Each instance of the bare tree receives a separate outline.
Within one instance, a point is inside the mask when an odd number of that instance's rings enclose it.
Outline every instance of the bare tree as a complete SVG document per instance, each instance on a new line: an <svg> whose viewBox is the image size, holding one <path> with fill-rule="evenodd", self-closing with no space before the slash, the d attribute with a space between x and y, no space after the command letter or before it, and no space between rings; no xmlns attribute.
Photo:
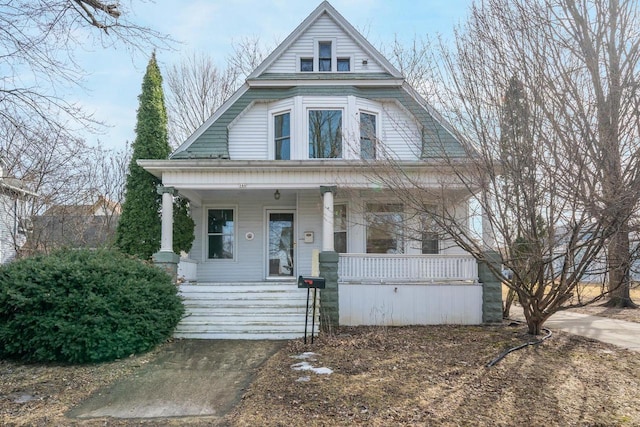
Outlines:
<svg viewBox="0 0 640 427"><path fill-rule="evenodd" d="M229 98L237 88L237 72L229 68L222 70L216 66L212 58L206 55L195 53L183 59L178 65L173 65L166 74L166 81L168 87L167 108L169 115L169 125L170 145L174 147L183 142L201 125L206 121L225 100Z"/></svg>
<svg viewBox="0 0 640 427"><path fill-rule="evenodd" d="M531 50L537 58L546 58L542 84L547 88L548 94L544 104L546 117L555 127L553 135L568 154L568 166L573 170L580 170L587 184L584 203L594 217L613 230L607 246L609 306L624 307L636 307L629 297L630 275L630 222L637 206L640 195L640 147L637 142L640 135L640 101L638 89L640 82L640 6L637 2L601 1L594 0L579 2L568 0L553 2L546 0L546 15L539 15L541 23L549 22L545 27L552 42L546 49Z"/></svg>
<svg viewBox="0 0 640 427"><path fill-rule="evenodd" d="M233 53L226 58L226 65L222 67L218 66L213 58L205 54L198 54L194 53L182 59L180 64L170 67L165 80L168 88L167 97L167 111L169 119L169 131L170 145L174 147L183 142L211 116L244 82L246 78L266 57L267 50L258 37L245 37L233 43Z"/></svg>
<svg viewBox="0 0 640 427"><path fill-rule="evenodd" d="M454 48L442 43L438 60L439 82L433 103L446 106L447 120L454 125L450 130L463 143L464 153L454 152L446 135L424 132L429 151L421 150L425 159L442 158L449 167L442 170L439 187L419 182L389 158L393 173L377 173L374 179L393 189L403 203L432 216L442 230L478 259L488 261L486 242L495 242L510 277L503 277L501 266L489 263L494 274L516 293L522 305L530 333L538 334L546 319L558 310L600 299L606 292L576 301L571 298L581 291L585 275L608 275L611 300L628 304L628 280L629 262L628 223L638 203L638 140L640 125L637 94L640 44L637 4L592 0L579 3L567 0L487 0L473 6L466 27L457 30ZM598 260L607 254L608 265L598 271ZM458 207L468 201L469 215L463 215ZM484 240L476 226L482 215ZM426 212L425 207L438 200L437 208ZM519 113L514 115L514 106L520 104ZM627 294L617 293L627 287Z"/></svg>
<svg viewBox="0 0 640 427"><path fill-rule="evenodd" d="M0 67L3 71L0 81L0 117L22 127L30 122L24 118L38 119L40 123L45 122L56 133L63 133L71 137L75 129L100 126L100 121L66 100L61 94L63 89L81 85L85 73L76 61L75 54L79 47L99 44L105 47L116 45L132 50L145 50L158 46L167 46L171 41L168 37L129 20L130 11L120 2L107 2L96 0L0 0Z"/></svg>
<svg viewBox="0 0 640 427"><path fill-rule="evenodd" d="M117 206L123 198L128 150L118 152L87 146L83 140L69 138L63 132L53 133L47 122L16 123L0 118L0 138L3 142L0 156L5 164L6 175L20 178L29 190L37 194L28 205L28 210L20 215L34 224L40 216L49 210L55 213L55 227L34 227L22 254L61 246L65 242L81 243L89 227L96 229L96 224L82 211L83 207L94 205L99 200L108 201L107 209L101 209L101 222L95 231L100 234L114 228L117 217ZM14 231L12 236L16 253L23 246L22 235ZM55 233L50 231L57 227Z"/></svg>

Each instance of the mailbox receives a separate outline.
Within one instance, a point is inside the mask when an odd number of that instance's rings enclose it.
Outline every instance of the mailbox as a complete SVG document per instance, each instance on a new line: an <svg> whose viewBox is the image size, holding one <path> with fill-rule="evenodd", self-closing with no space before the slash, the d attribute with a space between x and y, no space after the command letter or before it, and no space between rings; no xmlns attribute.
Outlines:
<svg viewBox="0 0 640 427"><path fill-rule="evenodd" d="M298 281L298 288L325 289L325 279L321 277L313 277L309 276L305 277L303 276L299 276Z"/></svg>

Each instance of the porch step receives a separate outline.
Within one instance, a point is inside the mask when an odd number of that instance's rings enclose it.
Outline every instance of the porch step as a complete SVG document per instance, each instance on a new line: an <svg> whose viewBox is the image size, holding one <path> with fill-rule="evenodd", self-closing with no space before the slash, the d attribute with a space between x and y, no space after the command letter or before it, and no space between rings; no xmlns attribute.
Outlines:
<svg viewBox="0 0 640 427"><path fill-rule="evenodd" d="M307 299L307 290L297 288L296 282L289 281L285 282L257 282L181 285L179 292L183 299L186 314L177 327L174 336L182 338L209 339L292 339L304 337L305 328L305 318ZM319 327L319 306L316 308L316 334ZM311 333L312 318L309 314L308 325L308 333ZM312 302L310 299L310 311Z"/></svg>

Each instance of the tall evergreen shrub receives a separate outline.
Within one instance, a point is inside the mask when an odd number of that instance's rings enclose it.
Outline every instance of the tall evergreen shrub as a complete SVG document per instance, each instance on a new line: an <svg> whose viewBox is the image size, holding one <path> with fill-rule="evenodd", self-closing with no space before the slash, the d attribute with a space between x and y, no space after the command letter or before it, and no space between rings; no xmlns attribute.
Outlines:
<svg viewBox="0 0 640 427"><path fill-rule="evenodd" d="M142 91L139 97L139 107L137 113L136 138L132 146L133 150L127 179L125 200L117 230L116 245L124 252L147 260L160 249L161 226L161 196L157 192L157 186L161 184L160 180L137 165L137 159L167 159L171 151L168 143L167 128L167 117L162 86L162 78L154 52L148 64L142 85ZM194 238L193 234L194 224L188 213L186 201L181 200L174 212L174 219L180 226L174 228L174 251L178 253L183 250L188 252Z"/></svg>

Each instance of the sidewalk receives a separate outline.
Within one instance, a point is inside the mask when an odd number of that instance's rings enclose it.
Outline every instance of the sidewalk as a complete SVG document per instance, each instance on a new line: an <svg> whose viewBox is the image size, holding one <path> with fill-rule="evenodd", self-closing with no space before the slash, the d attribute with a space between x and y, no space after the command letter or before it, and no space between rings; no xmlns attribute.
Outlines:
<svg viewBox="0 0 640 427"><path fill-rule="evenodd" d="M151 363L132 376L96 393L69 412L68 416L72 418L85 419L106 417L121 418L143 418L168 417L208 416L207 424L214 425L216 419L220 419L239 402L245 389L253 379L255 372L264 362L284 345L284 341L243 340L185 340L175 340Z"/></svg>
<svg viewBox="0 0 640 427"><path fill-rule="evenodd" d="M566 311L561 311L553 315L545 322L544 326L551 330L558 330L608 343L619 347L633 351L640 352L640 323L637 323ZM524 320L524 315L520 306L511 306L511 318L519 320Z"/></svg>

